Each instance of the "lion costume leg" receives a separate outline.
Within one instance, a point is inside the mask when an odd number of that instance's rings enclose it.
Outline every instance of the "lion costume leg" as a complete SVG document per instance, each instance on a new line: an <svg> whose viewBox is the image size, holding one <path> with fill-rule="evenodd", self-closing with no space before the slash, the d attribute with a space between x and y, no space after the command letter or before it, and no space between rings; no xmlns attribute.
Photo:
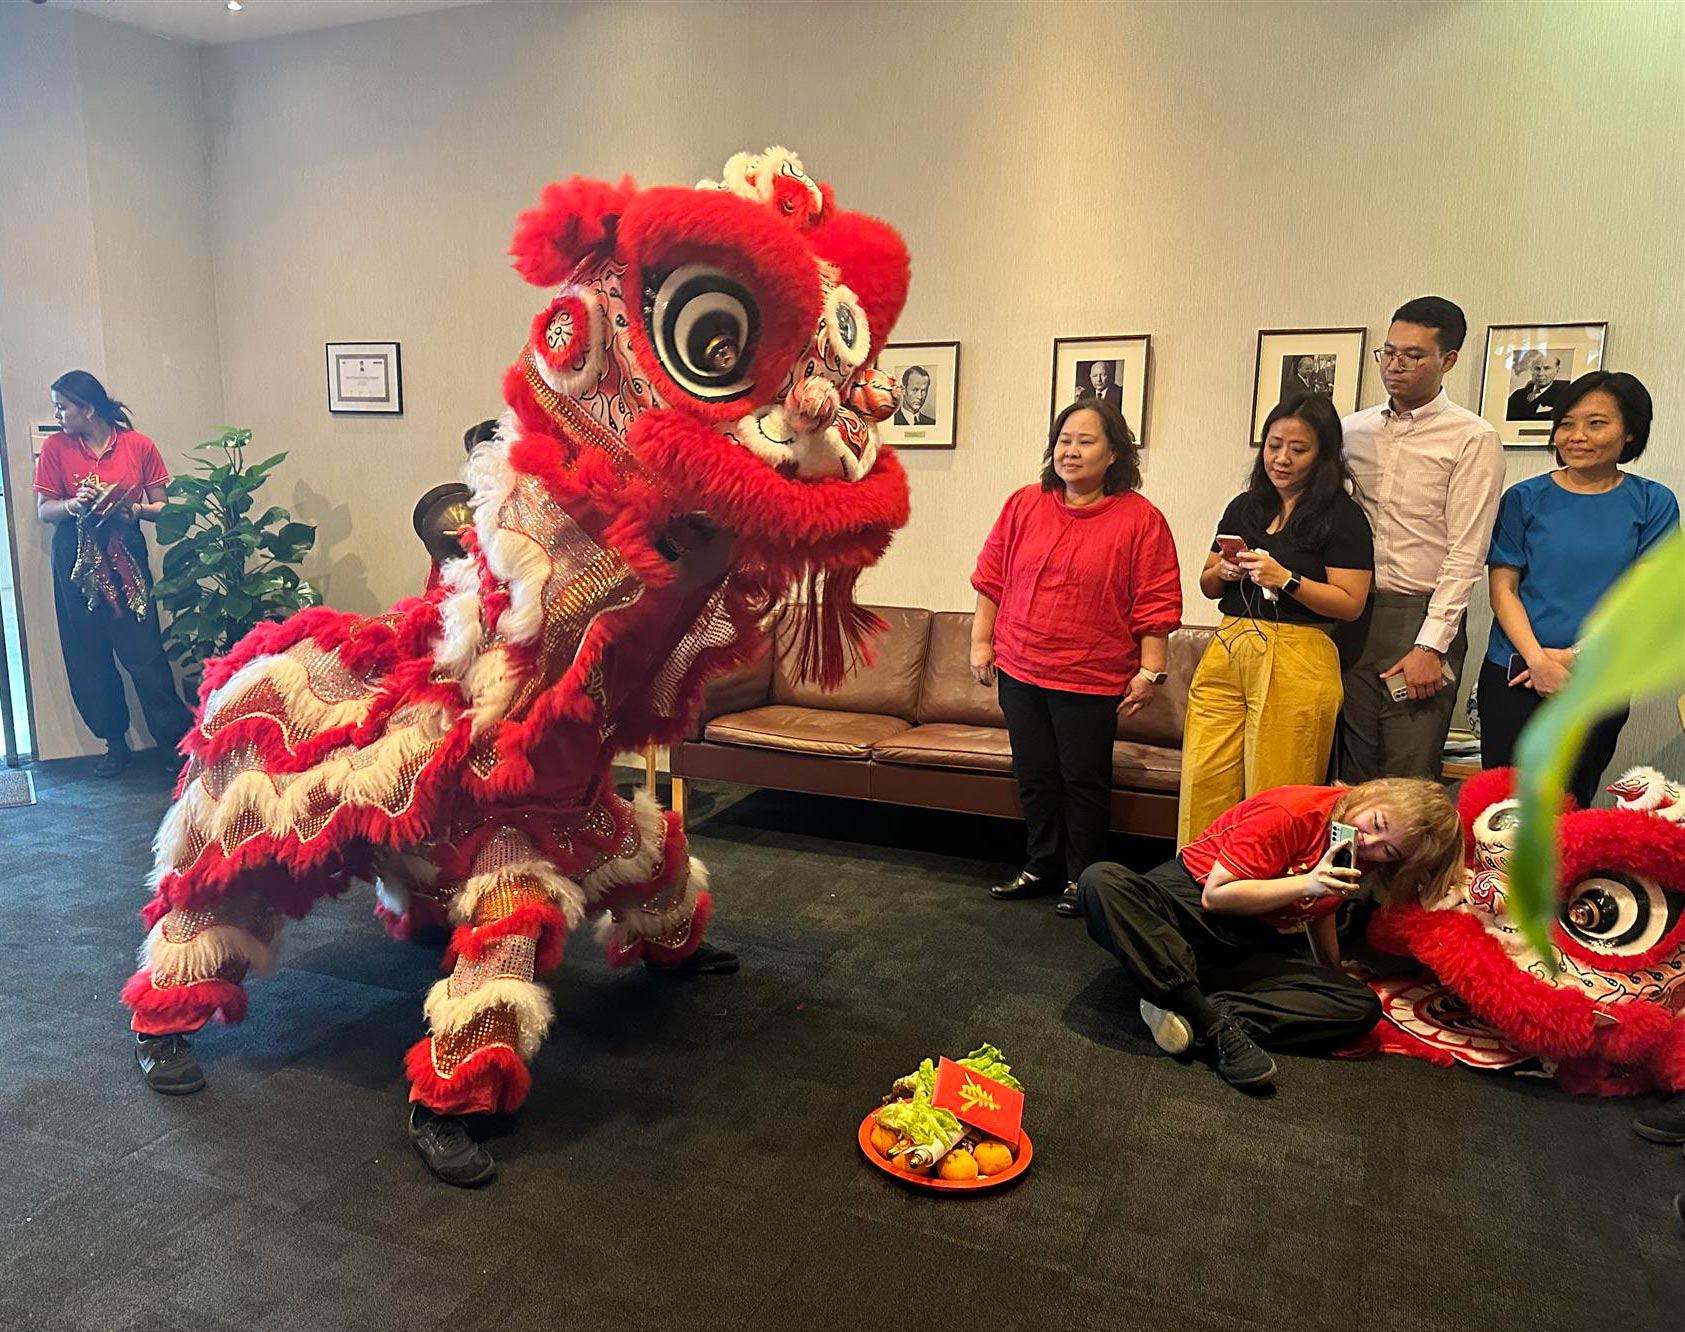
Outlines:
<svg viewBox="0 0 1685 1332"><path fill-rule="evenodd" d="M245 1019L248 999L243 984L248 971L266 972L274 966L280 930L280 915L256 893L234 893L203 910L163 909L140 949L140 967L123 988L122 1001L132 1010L131 1029L144 1036L195 1032L216 1016L231 1024Z"/></svg>
<svg viewBox="0 0 1685 1332"><path fill-rule="evenodd" d="M586 831L612 823L618 835L612 842L600 845L597 864L581 879L593 913L602 912L597 925L612 965L626 965L641 959L657 964L682 962L701 947L712 910L706 867L690 856L680 816L660 808L649 794L639 789L630 802L610 793L601 801L586 824Z"/></svg>
<svg viewBox="0 0 1685 1332"><path fill-rule="evenodd" d="M565 934L584 914L584 894L521 832L504 826L478 844L466 878L452 900L452 918L458 922L446 960L452 973L433 987L424 1005L431 1035L410 1049L405 1066L412 1083L411 1099L440 1114L509 1113L522 1103L531 1085L527 1065L552 1022L549 994L534 979L559 965Z"/></svg>

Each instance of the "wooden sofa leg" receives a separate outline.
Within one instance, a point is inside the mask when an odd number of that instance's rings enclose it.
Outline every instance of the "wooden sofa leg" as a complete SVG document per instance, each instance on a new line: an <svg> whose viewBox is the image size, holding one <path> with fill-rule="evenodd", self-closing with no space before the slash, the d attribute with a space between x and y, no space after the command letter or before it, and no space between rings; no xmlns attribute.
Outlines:
<svg viewBox="0 0 1685 1332"><path fill-rule="evenodd" d="M671 778L671 793L670 808L679 817L681 829L684 825L685 813L685 779L676 775Z"/></svg>
<svg viewBox="0 0 1685 1332"><path fill-rule="evenodd" d="M650 797L655 798L657 787L657 768L656 747L652 744L644 747L643 754L645 771L644 782L644 790Z"/></svg>

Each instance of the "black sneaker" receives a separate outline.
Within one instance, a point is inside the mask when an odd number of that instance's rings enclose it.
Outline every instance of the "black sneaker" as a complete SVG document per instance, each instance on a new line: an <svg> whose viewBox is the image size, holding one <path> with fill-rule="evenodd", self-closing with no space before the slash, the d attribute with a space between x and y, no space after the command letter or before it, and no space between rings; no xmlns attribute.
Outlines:
<svg viewBox="0 0 1685 1332"><path fill-rule="evenodd" d="M201 1068L191 1054L189 1043L182 1034L150 1036L137 1034L134 1057L148 1087L159 1093L169 1095L185 1095L200 1091L206 1084Z"/></svg>
<svg viewBox="0 0 1685 1332"><path fill-rule="evenodd" d="M1650 1141L1669 1145L1685 1144L1685 1094L1680 1094L1640 1115L1633 1123L1634 1131L1640 1136Z"/></svg>
<svg viewBox="0 0 1685 1332"><path fill-rule="evenodd" d="M444 1183L463 1188L474 1187L489 1182L497 1173L496 1163L489 1153L469 1136L460 1118L438 1114L419 1103L412 1103L408 1123L408 1133L413 1146L430 1172Z"/></svg>
<svg viewBox="0 0 1685 1332"><path fill-rule="evenodd" d="M1238 1088L1254 1088L1270 1083L1275 1076L1276 1068L1272 1058L1249 1036L1232 1017L1223 1016L1204 1038L1204 1043L1212 1050L1215 1069L1226 1082Z"/></svg>
<svg viewBox="0 0 1685 1332"><path fill-rule="evenodd" d="M1056 912L1066 917L1080 917L1082 913L1078 884L1074 882L1069 882L1061 893L1054 907Z"/></svg>
<svg viewBox="0 0 1685 1332"><path fill-rule="evenodd" d="M741 968L737 954L703 943L684 958L675 962L645 957L644 966L654 972L670 974L713 975L735 974Z"/></svg>
<svg viewBox="0 0 1685 1332"><path fill-rule="evenodd" d="M107 752L94 765L94 775L104 778L116 776L128 767L130 759L130 752L124 740L119 740L107 742Z"/></svg>
<svg viewBox="0 0 1685 1332"><path fill-rule="evenodd" d="M993 886L989 889L990 895L999 900L1015 900L1040 896L1057 890L1057 886L1053 881L1040 878L1031 874L1026 870L1021 872L1007 884Z"/></svg>

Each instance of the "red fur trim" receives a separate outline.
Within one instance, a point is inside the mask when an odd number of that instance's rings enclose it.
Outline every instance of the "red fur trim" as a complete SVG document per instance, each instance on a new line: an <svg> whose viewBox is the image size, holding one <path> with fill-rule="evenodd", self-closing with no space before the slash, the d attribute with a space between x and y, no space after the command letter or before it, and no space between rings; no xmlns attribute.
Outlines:
<svg viewBox="0 0 1685 1332"><path fill-rule="evenodd" d="M530 1091L531 1075L514 1050L502 1045L486 1047L459 1064L450 1078L441 1077L433 1067L430 1038L423 1038L406 1053L405 1070L411 1082L410 1100L441 1114L462 1115L485 1113L511 1114L520 1107Z"/></svg>
<svg viewBox="0 0 1685 1332"><path fill-rule="evenodd" d="M442 967L447 972L453 968L458 957L473 961L480 960L488 946L496 940L516 935L535 938L538 944L534 974L544 974L560 964L563 946L568 926L564 912L554 902L527 902L499 920L480 925L459 925L453 933Z"/></svg>
<svg viewBox="0 0 1685 1332"><path fill-rule="evenodd" d="M887 546L892 532L906 523L909 513L906 475L892 451L882 450L872 471L857 483L834 479L803 481L781 475L740 445L681 412L657 409L638 418L628 430L627 441L644 465L662 479L679 509L699 509L740 536L740 556L747 564L777 564L792 572L816 565L864 567L874 562Z"/></svg>
<svg viewBox="0 0 1685 1332"><path fill-rule="evenodd" d="M1494 768L1484 770L1464 782L1458 793L1458 810L1463 825L1465 857L1471 864L1476 843L1473 829L1476 821L1485 810L1515 795L1515 770L1511 768Z"/></svg>
<svg viewBox="0 0 1685 1332"><path fill-rule="evenodd" d="M212 979L161 989L154 987L150 971L143 969L134 973L121 991L121 1002L132 1010L131 1029L153 1035L193 1032L215 1017L228 1024L242 1022L247 1014L247 996L243 987L231 981Z"/></svg>
<svg viewBox="0 0 1685 1332"><path fill-rule="evenodd" d="M617 185L576 177L544 187L536 207L520 215L509 251L517 271L533 285L554 286L563 281L582 258L596 250L612 247L616 222L637 189L629 175Z"/></svg>
<svg viewBox="0 0 1685 1332"><path fill-rule="evenodd" d="M692 397L668 375L653 350L642 319L633 318L625 332L640 366L663 401L681 405L690 416L716 422L735 421L773 397L790 367L812 338L822 309L818 263L802 234L784 223L766 205L726 192L663 187L643 191L627 204L618 231L618 253L630 262L625 289L630 295L642 290L646 276L689 262L711 262L738 275L757 297L763 321L752 358L742 377L752 385L751 395L718 403Z"/></svg>
<svg viewBox="0 0 1685 1332"><path fill-rule="evenodd" d="M1594 1006L1585 995L1540 981L1521 970L1475 916L1459 910L1430 911L1410 906L1388 909L1396 916L1395 927L1411 954L1426 965L1467 1003L1471 1011L1492 1025L1521 1049L1558 1060L1587 1055L1594 1047Z"/></svg>
<svg viewBox="0 0 1685 1332"><path fill-rule="evenodd" d="M843 280L859 298L865 309L872 336L871 360L879 354L903 308L911 278L907 246L895 229L875 218L855 212L834 212L828 208L826 218L810 235L810 242L817 253L840 270Z"/></svg>

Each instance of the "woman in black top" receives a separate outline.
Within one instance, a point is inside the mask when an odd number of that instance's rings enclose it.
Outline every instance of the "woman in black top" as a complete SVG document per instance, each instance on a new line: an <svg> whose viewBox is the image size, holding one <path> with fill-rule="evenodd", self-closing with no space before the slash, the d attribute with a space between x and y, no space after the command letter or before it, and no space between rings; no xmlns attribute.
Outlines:
<svg viewBox="0 0 1685 1332"><path fill-rule="evenodd" d="M1365 608L1373 571L1372 535L1367 519L1350 492L1351 479L1342 457L1340 418L1327 397L1309 394L1286 399L1269 414L1247 489L1226 507L1200 578L1201 591L1219 604L1224 618L1190 685L1183 746L1178 845L1190 843L1220 813L1265 789L1324 782L1342 695L1338 654L1331 637L1332 622L1356 620Z"/></svg>

